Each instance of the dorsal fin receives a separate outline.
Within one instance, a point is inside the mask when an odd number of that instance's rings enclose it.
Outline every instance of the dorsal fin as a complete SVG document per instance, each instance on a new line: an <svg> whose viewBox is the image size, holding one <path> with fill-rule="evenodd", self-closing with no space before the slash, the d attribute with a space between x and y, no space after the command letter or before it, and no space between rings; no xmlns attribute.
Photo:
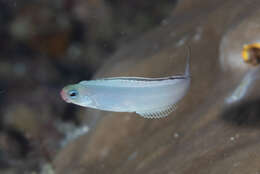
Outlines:
<svg viewBox="0 0 260 174"><path fill-rule="evenodd" d="M186 77L182 75L177 75L175 76L170 76L164 77L154 78L138 77L113 77L98 79L99 80L117 80L132 81L160 81L172 79L183 79Z"/></svg>
<svg viewBox="0 0 260 174"><path fill-rule="evenodd" d="M118 77L108 78L93 80L86 81L82 81L78 84L85 85L97 85L106 86L125 87L132 87L130 86L139 87L137 86L142 87L149 86L153 85L158 86L162 85L169 84L177 83L178 80L181 80L187 78L184 76L170 76L172 77L156 78L152 78L134 77Z"/></svg>

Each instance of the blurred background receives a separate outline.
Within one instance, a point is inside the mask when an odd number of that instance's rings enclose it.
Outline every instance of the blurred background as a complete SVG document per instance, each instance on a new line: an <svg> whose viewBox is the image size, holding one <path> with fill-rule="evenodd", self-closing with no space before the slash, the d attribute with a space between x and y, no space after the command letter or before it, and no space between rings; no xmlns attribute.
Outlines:
<svg viewBox="0 0 260 174"><path fill-rule="evenodd" d="M28 173L33 174L52 174L53 170L51 164L57 154L68 142L85 133L95 124L95 119L85 114L80 107L64 103L59 95L61 88L68 84L90 79L106 59L110 57L119 47L139 37L144 33L159 25L167 25L165 18L171 14L176 4L176 0L123 0L20 0L0 0L0 107L0 174Z"/></svg>

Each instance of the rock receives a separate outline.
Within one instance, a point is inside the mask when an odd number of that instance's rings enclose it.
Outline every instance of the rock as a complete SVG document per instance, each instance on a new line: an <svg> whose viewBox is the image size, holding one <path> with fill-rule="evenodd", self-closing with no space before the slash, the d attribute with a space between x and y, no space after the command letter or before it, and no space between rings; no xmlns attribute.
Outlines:
<svg viewBox="0 0 260 174"><path fill-rule="evenodd" d="M246 91L250 97L239 100L231 104L227 104L225 100L240 84L244 76L255 68L249 65L244 65L242 60L241 53L244 44L252 41L253 36L243 34L259 23L258 18L260 2L255 0L247 1L224 0L212 1L202 0L196 1L184 0L179 2L175 11L171 17L167 19L167 24L147 33L135 41L120 48L112 58L105 63L95 77L126 76L135 76L156 77L184 73L185 61L187 52L183 45L189 45L192 50L191 66L192 82L189 92L179 104L177 111L164 119L156 120L143 119L135 114L106 112L90 110L87 115L100 118L95 128L87 134L72 142L60 152L54 162L56 174L81 174L86 173L141 174L145 173L154 174L166 173L171 174L210 174L228 173L233 174L256 173L260 172L259 162L260 158L259 127L230 124L236 121L239 108L244 107L241 117L250 117L257 118L257 112L251 108L256 106L260 99L256 97L259 92L256 88L248 90L243 84L241 88ZM233 59L243 65L235 67L223 60ZM233 116L230 122L225 119L227 113ZM253 106L252 99L254 95L257 102ZM257 78L249 77L256 81L254 85L258 84ZM225 112L233 107L232 112ZM248 102L251 107L246 107ZM256 72L256 77L260 72Z"/></svg>

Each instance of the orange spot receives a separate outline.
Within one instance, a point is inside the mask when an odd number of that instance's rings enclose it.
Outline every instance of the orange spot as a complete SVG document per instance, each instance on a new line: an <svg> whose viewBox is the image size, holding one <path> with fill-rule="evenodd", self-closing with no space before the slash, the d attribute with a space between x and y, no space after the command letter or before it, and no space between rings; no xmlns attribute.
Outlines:
<svg viewBox="0 0 260 174"><path fill-rule="evenodd" d="M242 53L243 60L247 63L251 64L252 65L258 65L260 62L260 43L254 43L252 44L244 45Z"/></svg>

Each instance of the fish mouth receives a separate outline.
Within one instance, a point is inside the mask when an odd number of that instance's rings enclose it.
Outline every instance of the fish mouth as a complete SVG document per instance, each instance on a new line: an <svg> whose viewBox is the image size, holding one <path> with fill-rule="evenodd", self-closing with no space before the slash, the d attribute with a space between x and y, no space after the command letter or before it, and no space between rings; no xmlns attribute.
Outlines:
<svg viewBox="0 0 260 174"><path fill-rule="evenodd" d="M66 92L63 90L61 90L60 94L63 100L67 102L68 104L69 102L69 101L66 95Z"/></svg>

